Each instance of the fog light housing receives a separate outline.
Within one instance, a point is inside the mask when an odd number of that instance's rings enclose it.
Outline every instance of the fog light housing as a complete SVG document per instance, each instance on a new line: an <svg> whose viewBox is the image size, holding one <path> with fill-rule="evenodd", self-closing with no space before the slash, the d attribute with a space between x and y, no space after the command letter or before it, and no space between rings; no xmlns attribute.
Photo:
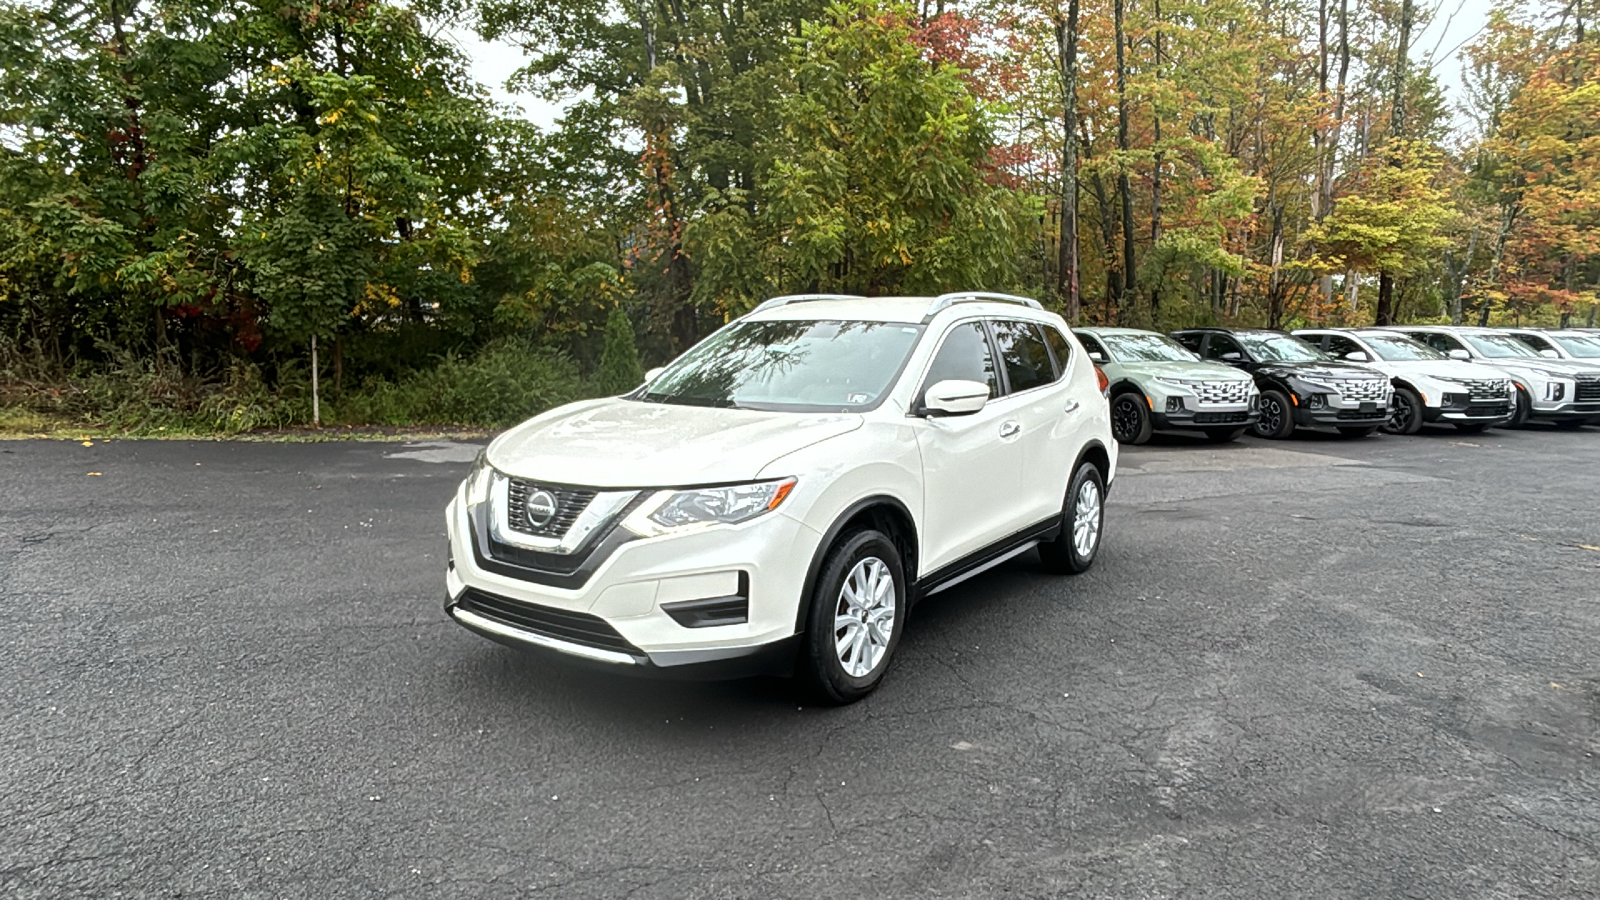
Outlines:
<svg viewBox="0 0 1600 900"><path fill-rule="evenodd" d="M1181 397L1169 397L1166 401L1166 412L1170 413L1175 412L1182 411L1185 407L1184 399Z"/></svg>
<svg viewBox="0 0 1600 900"><path fill-rule="evenodd" d="M1313 410L1326 408L1328 404L1327 394L1317 393L1309 395L1307 403L1308 408Z"/></svg>

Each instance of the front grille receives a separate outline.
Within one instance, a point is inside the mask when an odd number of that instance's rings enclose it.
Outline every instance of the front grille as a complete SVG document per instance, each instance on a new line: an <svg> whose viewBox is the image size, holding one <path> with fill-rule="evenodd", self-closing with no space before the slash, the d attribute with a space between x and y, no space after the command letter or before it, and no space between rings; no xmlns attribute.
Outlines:
<svg viewBox="0 0 1600 900"><path fill-rule="evenodd" d="M1600 401L1600 375L1586 374L1578 374L1576 378L1576 386L1575 399L1580 402Z"/></svg>
<svg viewBox="0 0 1600 900"><path fill-rule="evenodd" d="M519 602L468 587L457 602L458 607L515 628L547 637L595 648L627 653L636 656L644 655L603 620L590 614Z"/></svg>
<svg viewBox="0 0 1600 900"><path fill-rule="evenodd" d="M508 526L519 532L540 537L557 538L563 537L596 496L596 491L542 484L512 477L508 486ZM542 525L536 526L530 522L527 509L527 498L538 490L547 491L556 498L556 513L550 520Z"/></svg>
<svg viewBox="0 0 1600 900"><path fill-rule="evenodd" d="M1481 379L1465 381L1463 385L1467 388L1469 401L1502 400L1507 397L1510 391L1510 383L1502 379Z"/></svg>
<svg viewBox="0 0 1600 900"><path fill-rule="evenodd" d="M1225 381L1202 381L1191 384L1198 396L1199 404L1239 404L1247 401L1252 382L1243 380L1229 380Z"/></svg>
<svg viewBox="0 0 1600 900"><path fill-rule="evenodd" d="M1337 411L1336 419L1343 420L1381 421L1387 418L1387 410L1383 409L1365 412L1351 409L1341 409Z"/></svg>
<svg viewBox="0 0 1600 900"><path fill-rule="evenodd" d="M1382 379L1339 379L1326 382L1333 388L1347 401L1374 401L1387 402L1390 396L1391 388L1388 382Z"/></svg>
<svg viewBox="0 0 1600 900"><path fill-rule="evenodd" d="M1200 412L1195 415L1193 421L1197 424L1244 424L1249 422L1249 413L1242 412Z"/></svg>

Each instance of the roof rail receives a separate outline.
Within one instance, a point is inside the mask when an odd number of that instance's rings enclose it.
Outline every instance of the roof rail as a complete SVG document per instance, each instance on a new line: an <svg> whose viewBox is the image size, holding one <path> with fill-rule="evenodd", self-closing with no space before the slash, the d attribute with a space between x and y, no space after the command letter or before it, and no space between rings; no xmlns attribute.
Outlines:
<svg viewBox="0 0 1600 900"><path fill-rule="evenodd" d="M1038 301L1029 298L1008 294L978 291L960 291L943 294L934 298L926 315L931 316L957 303L968 302L999 302L1019 304L1035 309L1044 309Z"/></svg>
<svg viewBox="0 0 1600 900"><path fill-rule="evenodd" d="M816 301L837 300L852 300L867 299L860 295L838 294L798 294L774 297L763 302L754 309L751 313L757 313L795 303Z"/></svg>

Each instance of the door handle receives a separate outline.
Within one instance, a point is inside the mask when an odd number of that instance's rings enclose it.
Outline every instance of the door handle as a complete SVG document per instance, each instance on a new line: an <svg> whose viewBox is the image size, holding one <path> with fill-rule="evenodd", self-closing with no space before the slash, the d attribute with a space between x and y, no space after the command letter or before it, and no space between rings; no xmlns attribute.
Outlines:
<svg viewBox="0 0 1600 900"><path fill-rule="evenodd" d="M1069 399L1066 404L1063 410L1064 413L1071 413L1077 411L1081 405L1077 400Z"/></svg>
<svg viewBox="0 0 1600 900"><path fill-rule="evenodd" d="M1021 430L1021 426L1018 422L1012 421L1007 421L1001 425L999 434L1001 438L1007 438L1017 435Z"/></svg>

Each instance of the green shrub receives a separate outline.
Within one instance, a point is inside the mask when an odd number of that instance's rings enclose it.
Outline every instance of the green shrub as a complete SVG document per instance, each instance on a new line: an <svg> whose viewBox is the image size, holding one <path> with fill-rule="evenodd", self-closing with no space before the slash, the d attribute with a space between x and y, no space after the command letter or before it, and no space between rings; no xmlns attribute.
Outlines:
<svg viewBox="0 0 1600 900"><path fill-rule="evenodd" d="M606 322L603 351L594 379L595 389L603 395L618 395L631 391L644 382L644 371L639 357L633 325L620 307L612 310Z"/></svg>
<svg viewBox="0 0 1600 900"><path fill-rule="evenodd" d="M543 411L590 395L572 362L558 353L515 338L492 342L470 358L447 355L434 366L394 380L372 379L333 408L335 420L343 424L450 425L494 428L510 425Z"/></svg>

